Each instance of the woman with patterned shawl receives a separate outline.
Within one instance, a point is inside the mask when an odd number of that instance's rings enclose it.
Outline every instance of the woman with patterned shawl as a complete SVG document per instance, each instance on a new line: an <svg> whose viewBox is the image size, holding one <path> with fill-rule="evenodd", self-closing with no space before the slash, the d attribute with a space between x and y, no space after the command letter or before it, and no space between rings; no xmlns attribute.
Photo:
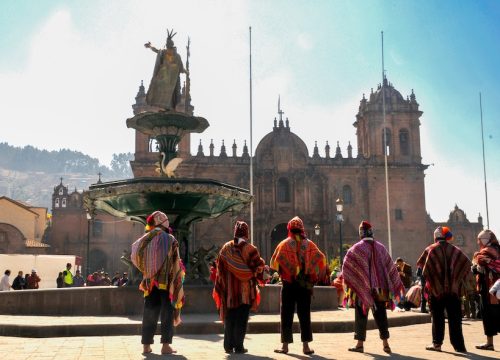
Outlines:
<svg viewBox="0 0 500 360"><path fill-rule="evenodd" d="M217 269L214 286L213 295L221 320L224 324L224 348L226 353L245 353L249 351L243 347L250 310L256 311L260 300L258 281L263 283L263 274L265 263L255 246L247 242L249 238L249 228L246 222L237 221L234 228L234 237L221 248L216 264Z"/></svg>
<svg viewBox="0 0 500 360"><path fill-rule="evenodd" d="M383 342L383 350L387 353L392 353L388 342L389 334L386 308L394 309L396 304L404 294L404 288L397 269L385 246L373 238L373 230L371 224L366 221L362 221L359 227L359 241L349 249L344 259L342 271L346 291L344 305L355 307L355 331L354 338L358 344L347 350L355 352L364 352L364 343L366 336L368 310L372 309L374 319L379 330L380 337Z"/></svg>
<svg viewBox="0 0 500 360"><path fill-rule="evenodd" d="M445 309L447 313L450 341L456 352L466 352L462 330L461 296L464 292L464 285L470 273L471 262L459 248L449 243L454 238L448 227L440 226L434 232L434 243L426 248L417 262L417 267L422 268L422 273L426 280L425 289L425 294L428 298L432 319L432 331L433 343L425 348L426 350L435 351L441 351L445 330Z"/></svg>
<svg viewBox="0 0 500 360"><path fill-rule="evenodd" d="M281 337L282 347L274 352L288 354L288 344L293 342L292 328L295 309L297 303L297 314L299 319L301 335L301 340L303 344L303 353L307 355L313 354L314 350L310 349L309 342L313 341L310 314L310 308L313 285L326 277L326 259L324 255L312 241L307 238L302 220L297 216L290 220L287 227L288 237L279 243L270 261L270 267L278 272L282 280L280 316L281 314Z"/></svg>
<svg viewBox="0 0 500 360"><path fill-rule="evenodd" d="M474 254L473 261L473 271L476 275L477 289L480 293L481 301L480 305L481 307L484 332L487 338L486 343L476 346L477 349L488 350L494 351L493 336L497 335L500 330L500 302L496 296L489 291L498 279L500 279L500 248L499 243L494 233L490 230L482 230L477 237L477 242L480 250Z"/></svg>
<svg viewBox="0 0 500 360"><path fill-rule="evenodd" d="M147 222L150 228L144 235L132 244L131 259L133 263L143 274L143 279L139 287L144 293L144 309L142 325L142 335L143 353L152 353L151 346L158 322L158 316L161 320L161 332L162 354L171 354L177 352L171 348L173 335L173 327L180 324L180 310L184 303L183 281L184 277L184 268L179 257L178 243L174 236L169 233L169 219L163 212L155 211L148 217Z"/></svg>

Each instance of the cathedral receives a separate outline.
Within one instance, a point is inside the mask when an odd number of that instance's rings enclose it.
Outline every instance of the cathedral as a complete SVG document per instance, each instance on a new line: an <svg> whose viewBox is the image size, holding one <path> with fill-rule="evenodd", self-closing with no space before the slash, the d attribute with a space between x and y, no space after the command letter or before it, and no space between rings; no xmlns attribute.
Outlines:
<svg viewBox="0 0 500 360"><path fill-rule="evenodd" d="M480 217L473 223L456 204L447 221L434 222L426 211L424 178L427 165L422 163L420 133L421 110L413 92L405 98L387 79L366 97L362 95L353 126L358 141L342 149L337 142L334 150L326 143L323 158L316 143L311 154L303 140L293 132L293 121L283 117L283 111L279 108L277 116L269 121L269 133L258 142L253 159L254 207L253 239L265 260L269 260L278 242L285 238L287 222L296 214L303 219L309 236L327 255L330 259L340 255L341 243L344 255L347 247L358 240L358 224L367 219L373 226L376 239L389 246L386 200L385 151L387 154L392 256L402 258L413 266L424 248L432 242L433 230L439 225L451 226L456 244L470 257L477 248L475 237L484 226ZM82 193L76 190L70 191L62 181L54 187L52 199L52 218L43 240L48 246L41 252L49 254L71 254L83 258L83 267L88 254L90 271L101 269L112 271L127 269L119 258L130 249L130 244L144 232L143 225L101 213L89 219L83 206ZM250 185L250 154L245 142L239 156L236 142L227 149L224 141L217 151L212 141L206 150L200 142L196 153L192 154L190 136L186 135L179 144L178 155L184 159L175 172L177 177L212 179L248 189ZM179 239L182 256L186 260L186 254L207 254L199 249L207 250L219 247L232 237L234 222L239 219L250 222L250 209L246 208L240 213L227 213L215 219L209 219L193 224L188 235ZM135 157L131 165L135 177L158 176L156 169L159 157L154 140L136 130L135 139ZM135 115L147 109L145 89L142 82L132 107ZM183 91L178 110L194 113L189 98ZM340 217L336 206L340 201L344 205ZM383 116L383 103L387 112L385 122ZM0 220L0 241L2 238L2 225Z"/></svg>

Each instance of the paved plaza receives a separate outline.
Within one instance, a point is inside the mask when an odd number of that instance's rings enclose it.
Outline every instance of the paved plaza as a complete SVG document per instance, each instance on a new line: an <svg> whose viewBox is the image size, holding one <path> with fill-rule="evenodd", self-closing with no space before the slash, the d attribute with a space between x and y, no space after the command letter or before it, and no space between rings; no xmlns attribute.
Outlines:
<svg viewBox="0 0 500 360"><path fill-rule="evenodd" d="M249 354L239 355L226 355L223 351L221 334L209 335L180 335L174 337L174 348L178 350L178 355L159 355L161 345L157 343L153 345L153 353L146 356L141 354L140 336L100 336L43 338L0 337L0 359L9 360L45 359L64 360L102 359L106 360L149 359L238 359L247 360L290 359L405 359L409 360L416 359L500 359L500 350L494 352L475 350L474 345L484 341L481 321L469 320L463 324L466 345L470 353L460 354L454 352L448 340L448 330L446 330L446 337L442 353L433 353L424 349L431 341L431 327L430 323L390 328L391 336L390 343L394 353L390 356L384 353L376 330L368 331L364 354L350 353L346 349L354 344L353 333L325 333L315 334L312 346L316 353L311 356L306 356L301 353L301 345L299 335L294 335L295 343L290 345L290 351L288 355L274 354L273 349L279 346L279 334L248 334L244 344L249 350ZM496 337L496 347L500 349L499 341ZM159 342L159 335L154 339Z"/></svg>

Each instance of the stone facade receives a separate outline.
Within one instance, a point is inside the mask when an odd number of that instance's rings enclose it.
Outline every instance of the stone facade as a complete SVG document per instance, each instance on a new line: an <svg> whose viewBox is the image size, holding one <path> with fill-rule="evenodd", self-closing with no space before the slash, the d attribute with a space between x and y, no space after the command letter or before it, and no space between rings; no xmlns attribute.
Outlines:
<svg viewBox="0 0 500 360"><path fill-rule="evenodd" d="M420 134L420 118L422 114L413 92L405 98L386 80L366 98L363 94L356 116L357 154L353 156L353 150L350 142L344 152L338 142L334 153L330 154L330 144L325 144L325 156L321 157L316 143L311 156L305 143L291 129L289 119L283 119L283 113L280 108L271 131L258 143L253 161L254 185L254 241L265 259L269 260L277 243L286 236L286 224L291 217L298 215L303 219L309 236L330 256L339 254L340 234L340 225L336 220L336 199L341 198L344 203L342 230L342 242L352 244L357 240L357 227L361 220L366 219L374 226L376 238L388 246L384 152L387 151L392 255L402 257L412 264L432 238L432 230L437 226L426 214L424 176L427 165L421 163ZM237 156L237 145L233 142L230 153L223 142L218 155L214 151L215 145L211 141L207 155L201 143L195 156L182 151L184 161L175 172L178 177L214 179L249 189L250 156L245 143L241 156ZM199 246L208 248L214 244L220 246L232 236L232 224L236 218L250 221L249 208L239 214L227 214L215 220L208 220L194 225L189 243L191 253ZM158 161L158 153L154 151L151 140L136 131L136 147L135 160L130 163L135 177L156 176L154 163ZM463 224L464 230L460 230L467 248L475 246L474 235L483 224ZM139 89L133 109L136 114L146 109L143 100L143 88ZM320 234L315 236L313 228L317 223L320 227ZM383 115L383 102L386 109L385 123Z"/></svg>
<svg viewBox="0 0 500 360"><path fill-rule="evenodd" d="M43 242L46 228L48 223L47 214L47 208L36 207L2 196L0 199L0 253L9 254L44 254L49 246Z"/></svg>

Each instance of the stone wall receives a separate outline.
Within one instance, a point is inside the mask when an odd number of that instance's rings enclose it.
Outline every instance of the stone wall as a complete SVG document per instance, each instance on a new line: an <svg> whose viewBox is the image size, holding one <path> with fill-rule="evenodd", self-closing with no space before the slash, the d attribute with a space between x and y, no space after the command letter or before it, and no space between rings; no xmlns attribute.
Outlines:
<svg viewBox="0 0 500 360"><path fill-rule="evenodd" d="M81 288L28 290L0 292L0 313L7 315L46 315L69 316L127 316L142 315L143 305L143 293L134 287L85 287ZM183 313L214 313L218 312L211 297L213 286L185 286L186 303L183 309ZM314 288L314 295L312 303L312 310L336 310L338 305L335 287L318 287ZM279 302L281 286L277 285L270 285L261 289L261 304L259 312L266 313L279 313Z"/></svg>

